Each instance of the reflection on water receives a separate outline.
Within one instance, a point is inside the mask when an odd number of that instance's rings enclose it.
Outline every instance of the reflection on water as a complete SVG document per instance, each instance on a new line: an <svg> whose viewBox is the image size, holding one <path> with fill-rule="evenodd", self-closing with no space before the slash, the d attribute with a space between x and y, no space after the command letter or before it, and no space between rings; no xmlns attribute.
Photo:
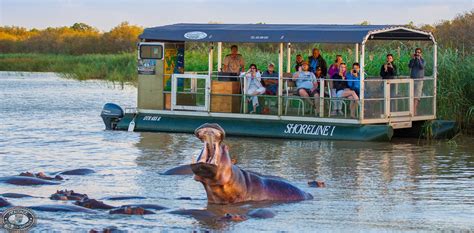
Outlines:
<svg viewBox="0 0 474 233"><path fill-rule="evenodd" d="M103 103L114 102L123 106L135 104L136 89L128 86L123 90L102 82L94 81L81 82L62 79L50 74L34 74L23 76L2 73L0 79L0 177L17 174L23 171L41 171L52 172L72 168L88 167L98 172L89 176L70 177L59 186L35 187L23 187L0 184L0 193L10 192L23 193L39 197L47 197L58 189L72 189L95 198L118 195L138 195L148 197L144 200L105 201L114 206L133 203L151 203L165 206L170 209L158 211L156 215L138 216L113 216L106 213L94 214L69 213L65 214L37 212L39 219L37 229L53 229L61 231L99 229L112 226L122 229L146 231L166 230L173 231L186 231L202 229L241 231L299 231L303 232L326 231L407 231L468 230L474 228L472 221L474 214L474 160L472 138L463 137L456 147L450 146L444 141L418 145L416 140L395 140L390 143L282 140L229 137L224 141L229 145L231 154L242 168L265 174L281 176L314 196L313 200L294 203L247 203L236 205L208 205L203 187L190 176L164 176L159 173L175 166L189 163L202 147L201 142L189 134L106 132L99 116ZM241 214L258 207L265 207L275 212L276 216L271 219L252 219L237 223L217 221L215 217L198 216L194 217L174 215L168 212L183 209L207 210L212 215L221 216L226 213ZM23 199L9 199L13 204L25 206L64 203L43 198L27 198ZM306 182L315 179L325 181L327 188L308 188ZM181 201L180 197L191 197Z"/></svg>

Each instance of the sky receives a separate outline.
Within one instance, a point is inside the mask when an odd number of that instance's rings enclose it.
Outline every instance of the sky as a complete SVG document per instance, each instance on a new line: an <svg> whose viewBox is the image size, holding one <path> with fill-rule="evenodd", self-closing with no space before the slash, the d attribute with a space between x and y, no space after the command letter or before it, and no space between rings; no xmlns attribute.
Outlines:
<svg viewBox="0 0 474 233"><path fill-rule="evenodd" d="M357 24L367 20L370 24L406 24L412 21L417 25L438 23L444 20L451 20L457 15L474 9L474 0L391 0L387 1L365 0L243 0L145 0L138 1L125 0L0 0L0 25L43 29L47 27L70 26L77 22L81 22L95 27L103 31L107 31L125 21L131 24L146 27L150 27L178 23L207 23L211 22L226 23L247 23L288 24Z"/></svg>

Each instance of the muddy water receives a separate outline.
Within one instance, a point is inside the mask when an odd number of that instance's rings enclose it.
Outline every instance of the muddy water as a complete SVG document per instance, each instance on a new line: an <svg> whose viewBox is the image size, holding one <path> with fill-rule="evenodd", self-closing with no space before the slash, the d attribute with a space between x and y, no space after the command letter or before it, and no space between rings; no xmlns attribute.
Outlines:
<svg viewBox="0 0 474 233"><path fill-rule="evenodd" d="M124 106L135 106L136 88L128 86L122 89L107 83L96 81L81 82L59 78L53 74L32 74L0 73L0 176L9 176L25 171L52 172L73 168L92 168L98 172L85 176L70 176L61 185L29 187L0 184L0 193L12 192L32 195L36 198L7 199L15 205L30 206L42 204L71 204L45 198L59 189L72 189L98 199L118 195L138 195L148 198L143 200L104 201L109 204L151 203L166 206L167 210L157 211L157 215L137 216L112 216L103 211L97 214L36 212L39 221L34 230L81 231L111 227L134 231L150 231L165 230L186 232L205 229L242 232L255 231L283 231L302 232L327 231L407 231L474 230L474 152L473 138L465 137L459 139L456 145L440 141L432 143L419 143L415 140L395 140L390 143L280 140L230 137L225 140L241 168L283 177L314 196L313 200L294 203L252 203L224 206L208 206L203 187L189 176L164 176L159 174L171 167L190 162L201 146L195 136L184 134L117 132L105 131L99 115L104 102L114 102ZM215 214L242 213L258 207L265 207L277 213L273 219L252 219L237 223L220 222L210 219L171 215L170 211L181 209L207 209ZM327 188L309 188L305 182L316 179L325 180ZM181 201L180 197L191 197Z"/></svg>

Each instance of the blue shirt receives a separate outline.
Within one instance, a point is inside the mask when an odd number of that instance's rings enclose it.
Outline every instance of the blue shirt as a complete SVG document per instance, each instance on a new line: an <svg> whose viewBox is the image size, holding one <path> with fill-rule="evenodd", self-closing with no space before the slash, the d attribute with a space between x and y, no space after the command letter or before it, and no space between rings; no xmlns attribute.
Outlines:
<svg viewBox="0 0 474 233"><path fill-rule="evenodd" d="M312 90L313 88L313 82L316 82L316 79L315 74L309 71L300 71L302 72L297 72L298 74L298 78L296 79L296 83L297 89L301 89L302 88Z"/></svg>
<svg viewBox="0 0 474 233"><path fill-rule="evenodd" d="M347 84L349 88L357 92L358 94L360 91L360 72L358 72L358 77L354 76L352 72L348 72L347 74L346 72L346 80L348 80Z"/></svg>
<svg viewBox="0 0 474 233"><path fill-rule="evenodd" d="M424 78L424 69L425 63L424 59L420 58L414 58L410 60L409 65L410 70L411 68L410 77L413 78Z"/></svg>

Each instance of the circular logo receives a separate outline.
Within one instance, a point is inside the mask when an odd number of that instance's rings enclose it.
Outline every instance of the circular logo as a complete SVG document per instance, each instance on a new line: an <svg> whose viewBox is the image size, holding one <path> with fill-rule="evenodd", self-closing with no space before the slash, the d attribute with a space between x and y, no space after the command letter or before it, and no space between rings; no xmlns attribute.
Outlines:
<svg viewBox="0 0 474 233"><path fill-rule="evenodd" d="M191 31L193 32L188 32L184 34L184 37L188 39L194 40L198 40L203 39L207 37L207 34L205 32L197 31Z"/></svg>
<svg viewBox="0 0 474 233"><path fill-rule="evenodd" d="M36 222L36 217L35 213L31 210L27 208L23 207L13 207L7 209L2 213L1 217L2 217L0 222L2 223L1 226L3 226L8 232L8 230L13 231L26 231L32 227Z"/></svg>

